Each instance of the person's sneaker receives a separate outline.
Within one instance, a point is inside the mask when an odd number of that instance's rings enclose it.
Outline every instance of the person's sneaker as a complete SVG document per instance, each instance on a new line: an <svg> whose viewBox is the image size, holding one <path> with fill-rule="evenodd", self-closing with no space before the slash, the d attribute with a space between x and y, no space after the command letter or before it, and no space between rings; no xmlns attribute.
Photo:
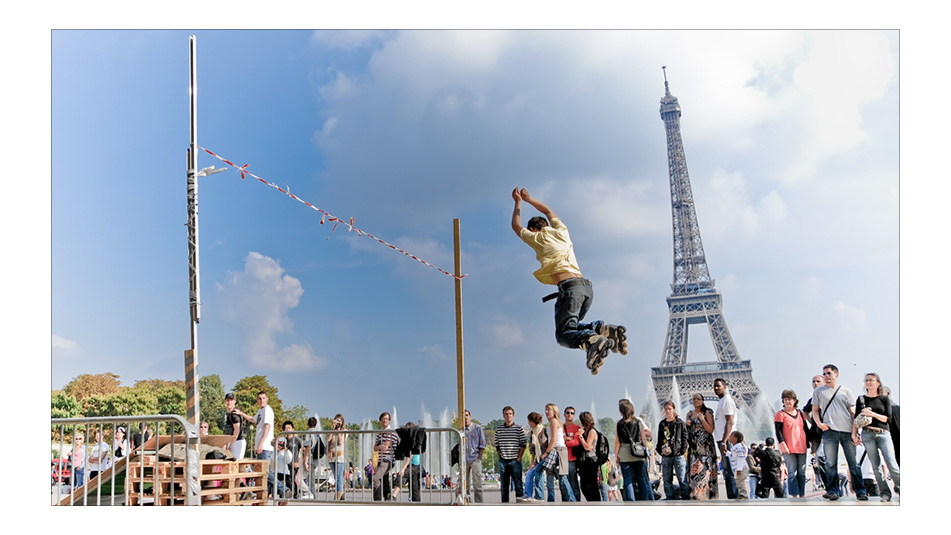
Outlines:
<svg viewBox="0 0 951 535"><path fill-rule="evenodd" d="M865 493L860 493L862 494L857 494L857 500L860 501L868 501L868 495Z"/></svg>
<svg viewBox="0 0 951 535"><path fill-rule="evenodd" d="M586 349L587 355L586 365L593 375L597 375L600 367L603 363L605 358L610 350L614 347L614 341L602 335L595 335L588 344Z"/></svg>
<svg viewBox="0 0 951 535"><path fill-rule="evenodd" d="M516 502L519 503L525 503L530 501L532 499L528 497L516 497Z"/></svg>
<svg viewBox="0 0 951 535"><path fill-rule="evenodd" d="M824 494L823 493L822 498L832 501L838 500L837 499L839 498L838 494L837 494L833 492L828 492Z"/></svg>
<svg viewBox="0 0 951 535"><path fill-rule="evenodd" d="M624 355L628 355L628 345L625 326L619 325L615 325L603 323L600 329L599 334L612 340L615 344L611 351Z"/></svg>
<svg viewBox="0 0 951 535"><path fill-rule="evenodd" d="M892 496L890 495L882 495L881 498L881 502L890 502L892 498Z"/></svg>

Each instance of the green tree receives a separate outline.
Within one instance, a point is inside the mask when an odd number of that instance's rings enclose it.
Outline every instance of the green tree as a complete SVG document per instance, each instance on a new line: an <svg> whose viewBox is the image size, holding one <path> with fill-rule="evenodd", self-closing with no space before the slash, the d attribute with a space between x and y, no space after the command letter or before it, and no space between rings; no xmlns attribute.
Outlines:
<svg viewBox="0 0 951 535"><path fill-rule="evenodd" d="M259 375L242 378L238 381L232 390L235 395L237 407L246 413L253 416L259 409L257 402L257 393L263 391L268 395L268 403L274 412L276 425L286 420L282 402L278 396L278 388L271 385L265 376Z"/></svg>
<svg viewBox="0 0 951 535"><path fill-rule="evenodd" d="M81 410L82 406L75 397L62 391L57 391L52 394L51 405L51 418L73 418L81 415Z"/></svg>
<svg viewBox="0 0 951 535"><path fill-rule="evenodd" d="M94 394L86 397L82 403L82 408L83 416L88 417L113 416L113 414L110 414L107 401L110 396Z"/></svg>
<svg viewBox="0 0 951 535"><path fill-rule="evenodd" d="M158 414L157 408L158 404L156 396L152 392L145 390L133 388L123 388L121 391L105 399L105 409L109 415L153 415Z"/></svg>
<svg viewBox="0 0 951 535"><path fill-rule="evenodd" d="M136 381L133 387L150 391L156 394L167 388L178 388L184 391L185 389L185 385L183 380L170 381L161 379L149 379L145 380L140 380Z"/></svg>
<svg viewBox="0 0 951 535"><path fill-rule="evenodd" d="M293 422L295 431L306 430L309 411L307 408L301 405L295 405L288 408L285 412L284 418L278 425L283 425L283 422L289 420Z"/></svg>
<svg viewBox="0 0 951 535"><path fill-rule="evenodd" d="M199 398L200 420L209 422L209 434L218 435L223 434L223 430L225 416L224 389L220 377L216 374L211 374L200 378L198 382L199 392Z"/></svg>

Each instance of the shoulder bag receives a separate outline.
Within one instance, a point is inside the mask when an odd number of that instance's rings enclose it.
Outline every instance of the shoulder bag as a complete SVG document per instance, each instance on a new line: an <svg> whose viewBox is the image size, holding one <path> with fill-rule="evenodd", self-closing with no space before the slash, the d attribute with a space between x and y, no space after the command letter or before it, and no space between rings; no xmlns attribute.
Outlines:
<svg viewBox="0 0 951 535"><path fill-rule="evenodd" d="M639 422L634 422L634 433L632 433L630 446L632 454L635 458L642 460L648 458L648 450L640 441L640 426Z"/></svg>

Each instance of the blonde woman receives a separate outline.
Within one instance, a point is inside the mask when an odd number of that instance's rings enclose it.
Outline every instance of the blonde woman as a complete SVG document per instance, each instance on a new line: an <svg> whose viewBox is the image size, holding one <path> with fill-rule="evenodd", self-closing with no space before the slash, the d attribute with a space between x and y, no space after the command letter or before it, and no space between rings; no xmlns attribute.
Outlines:
<svg viewBox="0 0 951 535"><path fill-rule="evenodd" d="M567 448L565 442L564 427L560 419L558 406L553 403L548 403L544 410L549 422L549 433L550 439L542 457L542 469L549 473L552 477L557 473L562 489L566 489L565 496L568 502L577 502L568 479L568 465Z"/></svg>

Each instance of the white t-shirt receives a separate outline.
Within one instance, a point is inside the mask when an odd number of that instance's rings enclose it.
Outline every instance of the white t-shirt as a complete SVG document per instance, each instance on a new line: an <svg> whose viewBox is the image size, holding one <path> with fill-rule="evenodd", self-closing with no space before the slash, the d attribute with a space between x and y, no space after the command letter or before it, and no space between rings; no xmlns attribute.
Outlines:
<svg viewBox="0 0 951 535"><path fill-rule="evenodd" d="M288 475L290 474L289 466L293 463L293 457L290 451L283 449L278 451L275 455L276 473Z"/></svg>
<svg viewBox="0 0 951 535"><path fill-rule="evenodd" d="M103 471L111 466L111 448L109 444L101 440L99 443L93 445L89 451L89 457L87 460L87 465L91 471Z"/></svg>
<svg viewBox="0 0 951 535"><path fill-rule="evenodd" d="M724 434L726 430L726 415L733 415L733 430L735 430L737 409L734 401L731 396L727 393L720 399L715 412L715 423L714 438L717 442L721 442L727 438Z"/></svg>
<svg viewBox="0 0 951 535"><path fill-rule="evenodd" d="M749 451L745 443L741 442L731 446L728 455L732 469L735 471L739 471L748 468L748 465L746 459Z"/></svg>
<svg viewBox="0 0 951 535"><path fill-rule="evenodd" d="M254 446L255 450L260 446L263 451L274 451L272 443L274 436L274 413L270 406L265 406L256 413L255 420L256 427L255 442ZM270 424L267 435L263 436L266 424Z"/></svg>

